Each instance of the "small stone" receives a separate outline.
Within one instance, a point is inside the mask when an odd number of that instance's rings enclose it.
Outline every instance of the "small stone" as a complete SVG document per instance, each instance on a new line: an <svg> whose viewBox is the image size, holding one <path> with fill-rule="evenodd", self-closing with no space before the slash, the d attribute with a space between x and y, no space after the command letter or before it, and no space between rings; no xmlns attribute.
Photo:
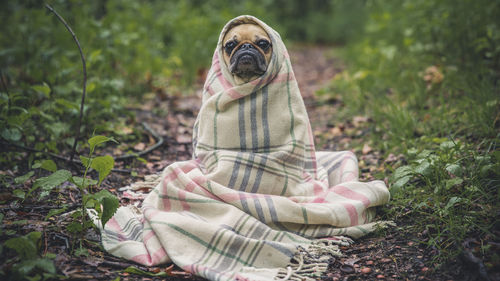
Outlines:
<svg viewBox="0 0 500 281"><path fill-rule="evenodd" d="M392 261L390 258L384 258L379 261L382 263L388 263Z"/></svg>
<svg viewBox="0 0 500 281"><path fill-rule="evenodd" d="M406 244L409 246L413 246L414 244L415 243L411 241Z"/></svg>
<svg viewBox="0 0 500 281"><path fill-rule="evenodd" d="M423 272L424 272L424 273L429 271L429 268L428 267L424 267L420 270Z"/></svg>
<svg viewBox="0 0 500 281"><path fill-rule="evenodd" d="M372 273L370 272L372 271L371 268L367 267L365 267L361 269L361 273L366 274Z"/></svg>
<svg viewBox="0 0 500 281"><path fill-rule="evenodd" d="M375 277L378 279L385 279L385 276L380 274Z"/></svg>
<svg viewBox="0 0 500 281"><path fill-rule="evenodd" d="M375 263L371 260L368 260L366 263L366 265L372 265Z"/></svg>

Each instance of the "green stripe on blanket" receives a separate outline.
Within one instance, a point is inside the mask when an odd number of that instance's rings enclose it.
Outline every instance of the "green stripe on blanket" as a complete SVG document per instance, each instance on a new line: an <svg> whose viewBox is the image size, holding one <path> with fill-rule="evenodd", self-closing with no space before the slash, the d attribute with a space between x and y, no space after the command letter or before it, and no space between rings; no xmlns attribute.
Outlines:
<svg viewBox="0 0 500 281"><path fill-rule="evenodd" d="M358 182L358 169L356 157L350 152L316 152L309 120L290 62L287 51L278 33L256 18L249 16L241 16L230 21L222 30L203 91L202 105L194 127L193 140L193 160L174 163L167 167L157 181L156 188L145 198L141 210L131 207L121 207L101 232L104 249L115 255L146 265L155 265L171 261L183 269L211 280L272 280L276 278L285 278L305 280L318 278L327 267L326 260L333 255L341 255L338 245L347 245L353 241L336 235L359 237L374 230L377 224L371 221L374 216L374 207L384 204L389 200L389 192L382 181ZM233 23L256 23L265 29L272 40L273 52L267 71L258 79L238 85L222 59L222 38Z"/></svg>

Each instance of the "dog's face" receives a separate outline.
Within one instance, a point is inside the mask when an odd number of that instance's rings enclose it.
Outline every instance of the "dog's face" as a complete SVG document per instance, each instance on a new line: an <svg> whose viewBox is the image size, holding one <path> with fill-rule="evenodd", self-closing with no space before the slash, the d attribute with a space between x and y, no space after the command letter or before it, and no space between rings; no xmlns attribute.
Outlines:
<svg viewBox="0 0 500 281"><path fill-rule="evenodd" d="M234 75L235 75L245 82L250 81L265 73L271 57L272 51L271 41L266 31L256 24L241 24L233 27L227 32L223 40L223 46L224 60L230 71Z"/></svg>

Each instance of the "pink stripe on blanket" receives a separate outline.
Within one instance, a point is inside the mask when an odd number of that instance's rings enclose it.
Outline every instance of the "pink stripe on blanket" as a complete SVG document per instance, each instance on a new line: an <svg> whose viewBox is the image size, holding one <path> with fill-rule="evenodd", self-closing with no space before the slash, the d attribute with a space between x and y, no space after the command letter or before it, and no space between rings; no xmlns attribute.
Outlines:
<svg viewBox="0 0 500 281"><path fill-rule="evenodd" d="M178 195L179 201L181 204L181 206L184 211L188 211L190 210L190 206L187 202L186 200L186 196L187 192L185 190L179 189L178 190Z"/></svg>
<svg viewBox="0 0 500 281"><path fill-rule="evenodd" d="M256 79L250 82L251 84L256 86L257 85L261 84L266 85L270 83L274 84L286 82L290 81L295 80L295 76L291 73L282 73L275 76L270 75L270 76L260 79Z"/></svg>
<svg viewBox="0 0 500 281"><path fill-rule="evenodd" d="M319 196L317 195L323 194L325 190L323 186L322 186L320 182L316 181L314 181L313 188L314 195Z"/></svg>
<svg viewBox="0 0 500 281"><path fill-rule="evenodd" d="M149 230L144 234L143 235L143 243L147 244L145 243L149 242L147 241L156 235L154 231L150 230Z"/></svg>
<svg viewBox="0 0 500 281"><path fill-rule="evenodd" d="M342 204L348 213L350 219L351 225L351 226L358 225L358 214L356 209L354 205L349 203L342 203Z"/></svg>
<svg viewBox="0 0 500 281"><path fill-rule="evenodd" d="M148 266L153 266L151 265L159 264L162 259L167 256L167 254L164 248L162 247L155 252L154 252L152 256L149 254L143 254L137 255L131 258L132 261Z"/></svg>
<svg viewBox="0 0 500 281"><path fill-rule="evenodd" d="M325 197L326 196L318 196L314 198L311 202L312 203L324 203L326 202Z"/></svg>
<svg viewBox="0 0 500 281"><path fill-rule="evenodd" d="M332 187L331 190L332 191L346 198L358 201L361 201L365 207L369 206L371 202L370 199L363 194L359 193L347 188L347 187L339 185Z"/></svg>
<svg viewBox="0 0 500 281"><path fill-rule="evenodd" d="M283 73L278 75L274 78L273 83L277 83L286 82L290 81L295 80L295 77L293 73Z"/></svg>
<svg viewBox="0 0 500 281"><path fill-rule="evenodd" d="M215 200L220 200L220 198L216 196L208 190L206 189L205 185L208 180L205 176L201 175L193 178L191 182L187 183L185 189L188 192L193 192L197 186L199 188L198 190L208 197Z"/></svg>
<svg viewBox="0 0 500 281"><path fill-rule="evenodd" d="M214 62L213 67L215 67L216 73L216 77L227 92L231 98L236 99L243 97L243 95L235 90L234 89L230 82L226 79L225 78L220 70L221 69L219 57L217 53L215 53L214 56L215 61Z"/></svg>
<svg viewBox="0 0 500 281"><path fill-rule="evenodd" d="M163 186L162 189L162 193L164 196L164 198L162 198L163 204L165 211L170 211L171 209L171 203L169 198L168 197L168 186L169 182L172 182L176 180L180 174L185 174L198 167L195 162L191 161L189 161L182 166L173 168L173 170L165 176L162 182ZM181 201L183 204L186 203L182 200Z"/></svg>

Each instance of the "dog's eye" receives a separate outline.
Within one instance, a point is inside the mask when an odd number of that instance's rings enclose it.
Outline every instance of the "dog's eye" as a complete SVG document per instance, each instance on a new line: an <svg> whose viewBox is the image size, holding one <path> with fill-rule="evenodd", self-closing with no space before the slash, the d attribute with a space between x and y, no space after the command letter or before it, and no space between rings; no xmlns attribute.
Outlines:
<svg viewBox="0 0 500 281"><path fill-rule="evenodd" d="M266 40L261 40L257 42L257 45L264 51L265 51L270 47L270 43Z"/></svg>
<svg viewBox="0 0 500 281"><path fill-rule="evenodd" d="M224 48L227 53L227 54L231 54L232 50L234 49L237 44L235 41L230 41L226 43Z"/></svg>

